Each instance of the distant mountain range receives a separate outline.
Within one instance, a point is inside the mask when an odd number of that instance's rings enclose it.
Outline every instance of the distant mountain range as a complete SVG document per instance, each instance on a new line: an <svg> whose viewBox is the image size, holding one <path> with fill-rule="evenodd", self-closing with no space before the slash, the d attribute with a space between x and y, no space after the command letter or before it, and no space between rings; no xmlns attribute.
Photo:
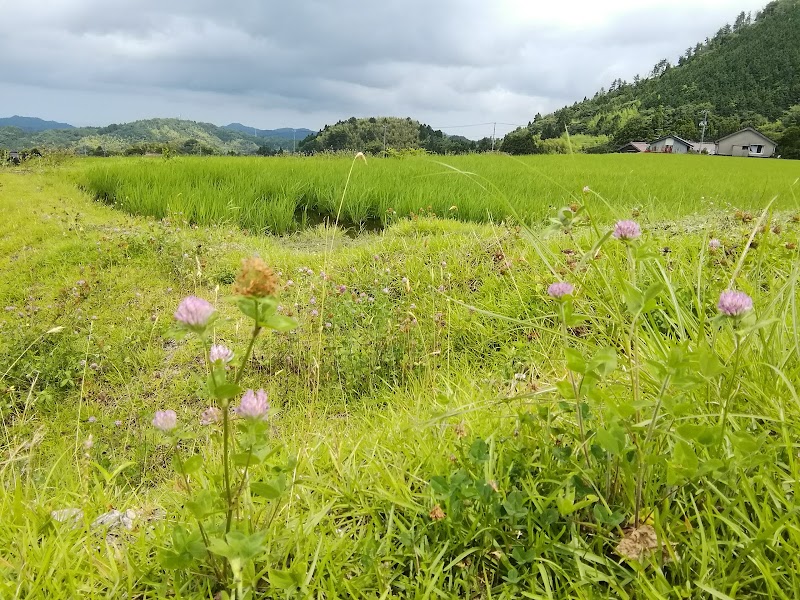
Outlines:
<svg viewBox="0 0 800 600"><path fill-rule="evenodd" d="M15 127L27 132L38 132L48 130L54 130L73 129L74 127L70 124L53 121L48 121L33 117L26 117L15 115L13 116L0 118L0 127Z"/></svg>
<svg viewBox="0 0 800 600"><path fill-rule="evenodd" d="M441 154L485 151L493 148L490 137L476 142L460 136L450 136L409 118L386 117L362 119L351 118L326 127L318 132L305 128L258 129L236 122L223 126L173 118L156 118L99 127L79 127L31 117L0 118L0 150L59 149L87 155L136 154L161 153L167 151L179 154L273 154L279 150L312 153L334 150L359 150L378 154L385 148L395 150L423 149L432 153Z"/></svg>
<svg viewBox="0 0 800 600"><path fill-rule="evenodd" d="M0 149L15 150L37 147L70 150L80 153L132 153L160 152L167 149L181 153L215 153L254 154L264 148L274 151L282 148L290 151L293 146L293 134L297 144L313 132L305 128L293 130L289 128L273 130L259 130L236 123L223 127L212 124L171 118L165 119L150 119L98 127L74 127L68 124L42 120L37 118L15 116L8 118L0 118Z"/></svg>
<svg viewBox="0 0 800 600"><path fill-rule="evenodd" d="M262 130L236 122L223 127L229 129L241 132L247 134L252 134L256 137L261 138L269 138L301 141L306 137L317 132L304 128L291 129L293 128L281 128L273 130Z"/></svg>

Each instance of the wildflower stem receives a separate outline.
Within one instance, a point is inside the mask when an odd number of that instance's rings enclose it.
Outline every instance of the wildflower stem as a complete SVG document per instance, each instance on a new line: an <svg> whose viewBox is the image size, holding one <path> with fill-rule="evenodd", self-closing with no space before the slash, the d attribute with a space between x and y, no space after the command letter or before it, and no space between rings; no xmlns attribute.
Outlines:
<svg viewBox="0 0 800 600"><path fill-rule="evenodd" d="M229 410L226 408L223 412L223 459L224 481L227 502L225 534L230 531L233 517L234 499L232 495L229 458L230 434L230 419ZM255 341L261 330L259 323L258 305L256 302L255 311L255 322L252 334L238 370L235 377L234 384L238 385L244 372L245 367L249 360Z"/></svg>
<svg viewBox="0 0 800 600"><path fill-rule="evenodd" d="M209 549L210 545L209 539L201 520L196 517L199 531L203 539L210 563L214 571L217 578L221 580L222 576L219 570L215 558ZM176 445L173 451L179 466L181 475L182 475L187 494L190 494L191 487L188 476L185 471L184 464Z"/></svg>
<svg viewBox="0 0 800 600"><path fill-rule="evenodd" d="M642 446L642 450L647 448L654 432L656 423L658 417L665 393L669 385L671 379L671 375L667 375L663 382L655 405L646 437ZM639 527L639 518L642 505L642 498L644 482L645 468L644 461L640 456L636 483L635 504L634 527Z"/></svg>
<svg viewBox="0 0 800 600"><path fill-rule="evenodd" d="M567 369L569 378L571 383L576 404L576 416L580 434L581 446L588 467L590 459L586 445L586 438L580 399L580 389L573 373L570 369ZM561 319L561 332L565 350L567 349L569 339L566 324L566 316L564 306L564 301L559 301L559 308Z"/></svg>
<svg viewBox="0 0 800 600"><path fill-rule="evenodd" d="M242 358L240 366L235 376L234 384L238 385L242 376L246 365L249 360L255 341L261 330L261 326L255 325L245 353ZM257 314L257 307L256 309L256 316Z"/></svg>
<svg viewBox="0 0 800 600"><path fill-rule="evenodd" d="M246 462L244 468L240 483L234 496L237 500L241 495L247 478L249 467L252 456L252 447L248 450Z"/></svg>
<svg viewBox="0 0 800 600"><path fill-rule="evenodd" d="M721 441L723 441L727 422L728 408L733 395L734 387L734 383L739 368L741 353L741 343L739 333L734 330L734 339L735 343L734 356L734 367L730 377L726 393L723 397L723 403L720 421L720 427L721 431L720 436Z"/></svg>
<svg viewBox="0 0 800 600"><path fill-rule="evenodd" d="M225 533L227 534L230 530L233 512L232 507L229 460L229 447L230 425L229 410L226 408L223 412L223 462L224 482L226 494L226 522Z"/></svg>
<svg viewBox="0 0 800 600"><path fill-rule="evenodd" d="M634 259L632 248L630 243L626 243L626 249L628 258L629 274L631 284L635 287L637 286L637 274L635 258Z"/></svg>

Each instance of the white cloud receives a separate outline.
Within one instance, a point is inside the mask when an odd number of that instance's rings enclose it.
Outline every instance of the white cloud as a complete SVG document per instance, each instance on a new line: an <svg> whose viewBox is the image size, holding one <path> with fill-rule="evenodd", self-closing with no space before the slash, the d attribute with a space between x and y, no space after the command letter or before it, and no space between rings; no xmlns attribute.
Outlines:
<svg viewBox="0 0 800 600"><path fill-rule="evenodd" d="M239 121L263 128L284 126L315 127L350 116L385 115L411 116L438 126L488 122L525 123L537 112L546 112L591 94L614 79L647 72L660 58L675 59L685 48L713 34L740 11L757 11L766 0L632 0L537 2L530 0L408 0L404 2L368 3L361 0L299 0L289 3L237 0L221 3L209 0L120 0L110 3L99 0L44 0L6 3L0 23L0 55L7 57L0 71L2 113L32 115L84 124L103 124L153 116L177 116L220 123ZM485 127L452 131L478 137L492 132Z"/></svg>

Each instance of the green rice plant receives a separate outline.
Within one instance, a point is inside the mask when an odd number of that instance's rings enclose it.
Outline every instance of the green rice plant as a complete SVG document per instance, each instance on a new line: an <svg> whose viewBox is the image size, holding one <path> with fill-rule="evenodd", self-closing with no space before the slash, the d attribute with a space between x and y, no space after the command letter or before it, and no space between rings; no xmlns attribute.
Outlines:
<svg viewBox="0 0 800 600"><path fill-rule="evenodd" d="M610 219L615 210L635 210L653 221L689 214L699 209L750 210L761 208L776 195L780 196L777 208L797 208L789 193L798 178L787 161L743 161L721 157L689 156L540 156L522 159L494 155L449 157L450 170L436 160L420 157L402 159L371 159L368 167L353 173L347 200L338 211L341 182L346 175L349 162L347 158L183 158L167 161L142 158L116 159L100 163L87 161L77 175L80 185L97 198L132 212L162 219L171 214L193 224L231 224L254 232L283 234L297 230L304 222L331 219L339 212L339 222L355 228L373 219L387 224L395 214L404 217L424 213L473 222L502 221L514 214L527 222L542 223L555 207L581 200L579 190L588 185L609 200L610 205L597 206L595 218ZM469 183L458 172L481 173L508 202L498 202L496 193Z"/></svg>

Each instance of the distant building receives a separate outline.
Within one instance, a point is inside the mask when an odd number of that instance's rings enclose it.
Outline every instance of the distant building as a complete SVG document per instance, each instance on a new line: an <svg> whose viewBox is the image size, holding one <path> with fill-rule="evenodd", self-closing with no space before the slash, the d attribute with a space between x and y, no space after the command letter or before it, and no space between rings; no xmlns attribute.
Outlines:
<svg viewBox="0 0 800 600"><path fill-rule="evenodd" d="M18 151L10 151L9 154L8 160L13 163L16 164L20 164L21 160L20 156Z"/></svg>
<svg viewBox="0 0 800 600"><path fill-rule="evenodd" d="M677 136L671 135L673 136L664 136L648 144L647 152L658 153L663 153L686 154L693 150L693 146L692 142L687 141Z"/></svg>
<svg viewBox="0 0 800 600"><path fill-rule="evenodd" d="M617 152L620 153L640 153L648 151L648 143L644 141L632 141L618 149Z"/></svg>
<svg viewBox="0 0 800 600"><path fill-rule="evenodd" d="M777 143L768 138L753 128L748 127L720 139L716 142L717 154L724 156L751 157L769 158L775 154L777 147Z"/></svg>
<svg viewBox="0 0 800 600"><path fill-rule="evenodd" d="M692 145L692 151L700 154L705 153L703 154L713 155L717 153L716 147L716 143L712 142L703 142L689 141Z"/></svg>

